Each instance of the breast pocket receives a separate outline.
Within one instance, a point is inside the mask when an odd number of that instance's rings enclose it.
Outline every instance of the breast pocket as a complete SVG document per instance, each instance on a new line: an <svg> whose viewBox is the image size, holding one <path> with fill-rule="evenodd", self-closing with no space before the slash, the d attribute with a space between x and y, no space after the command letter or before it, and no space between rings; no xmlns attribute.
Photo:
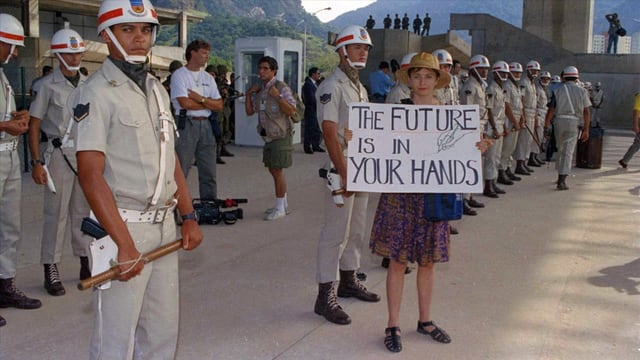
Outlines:
<svg viewBox="0 0 640 360"><path fill-rule="evenodd" d="M134 108L129 107L125 106L117 112L117 117L119 122L123 125L130 127L138 128L143 125L148 116L149 115L145 113L141 113Z"/></svg>

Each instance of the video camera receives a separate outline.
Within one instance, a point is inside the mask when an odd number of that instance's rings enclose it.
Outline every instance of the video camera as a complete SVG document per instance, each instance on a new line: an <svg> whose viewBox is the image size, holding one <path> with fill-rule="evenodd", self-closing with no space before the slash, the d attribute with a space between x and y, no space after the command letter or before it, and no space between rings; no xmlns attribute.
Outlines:
<svg viewBox="0 0 640 360"><path fill-rule="evenodd" d="M224 211L220 210L235 207L242 203L247 203L248 199L230 198L226 199L193 199L192 204L197 218L198 224L218 224L222 222L229 225L234 224L239 219L243 219L243 210L240 208Z"/></svg>

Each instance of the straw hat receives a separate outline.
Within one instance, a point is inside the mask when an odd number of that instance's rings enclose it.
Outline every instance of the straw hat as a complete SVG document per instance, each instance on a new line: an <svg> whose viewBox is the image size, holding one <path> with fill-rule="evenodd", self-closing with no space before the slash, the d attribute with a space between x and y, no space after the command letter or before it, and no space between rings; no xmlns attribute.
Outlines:
<svg viewBox="0 0 640 360"><path fill-rule="evenodd" d="M408 71L413 68L425 68L433 70L439 75L435 87L436 89L441 88L449 84L451 79L449 73L440 70L438 61L432 54L424 52L420 52L412 58L408 66L399 69L396 73L396 79L408 85L409 80Z"/></svg>

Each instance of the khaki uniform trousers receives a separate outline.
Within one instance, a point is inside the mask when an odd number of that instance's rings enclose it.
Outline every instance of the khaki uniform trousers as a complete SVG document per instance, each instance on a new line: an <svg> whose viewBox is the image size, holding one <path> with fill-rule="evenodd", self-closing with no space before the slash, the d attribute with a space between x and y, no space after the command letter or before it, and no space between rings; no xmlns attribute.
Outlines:
<svg viewBox="0 0 640 360"><path fill-rule="evenodd" d="M533 139L529 131L533 132L537 130L534 128L535 122L535 118L537 111L536 109L525 109L524 114L525 112L526 125L529 129L524 128L519 132L518 137L516 148L514 154L515 160L525 160L529 155L532 151L534 143Z"/></svg>
<svg viewBox="0 0 640 360"><path fill-rule="evenodd" d="M513 165L512 162L512 155L515 151L518 140L518 136L519 132L526 131L526 129L522 129L517 131L510 130L503 138L502 148L500 156L500 160L498 165L498 169L505 170Z"/></svg>
<svg viewBox="0 0 640 360"><path fill-rule="evenodd" d="M91 343L91 359L174 359L177 346L179 319L178 312L179 308L178 255L174 252L150 263L146 264L141 274L126 282L112 281L110 289L94 290L94 330ZM160 224L142 223L126 223L139 252L144 253L176 240L176 227L172 214L168 214L164 222Z"/></svg>
<svg viewBox="0 0 640 360"><path fill-rule="evenodd" d="M60 263L66 234L67 225L70 221L71 231L71 243L74 256L88 256L88 246L91 239L80 230L83 217L89 216L90 209L77 178L64 159L59 149L53 149L47 164L50 174L56 188L56 195L46 188L44 198L44 219L41 246L41 264L48 264ZM73 166L76 166L74 148L64 148L62 149Z"/></svg>
<svg viewBox="0 0 640 360"><path fill-rule="evenodd" d="M365 234L369 234L365 228L369 193L357 192L350 197L344 197L344 206L338 208L334 203L331 194L327 191L325 198L325 217L318 244L317 257L317 271L316 278L318 283L332 282L339 279L339 270L349 271L356 270L360 267L360 252L364 245Z"/></svg>
<svg viewBox="0 0 640 360"><path fill-rule="evenodd" d="M21 186L22 182L20 173L21 165L17 149L11 151L0 151L0 279L7 279L15 277L16 269L16 245L20 237L21 223Z"/></svg>
<svg viewBox="0 0 640 360"><path fill-rule="evenodd" d="M487 150L482 156L483 164L483 174L484 180L492 180L497 179L498 175L498 166L501 156L503 144L503 137L494 140L494 144L490 147ZM487 133L487 138L493 138L493 130L489 129ZM501 125L496 128L501 129L503 125Z"/></svg>
<svg viewBox="0 0 640 360"><path fill-rule="evenodd" d="M578 125L580 121L577 117L571 116L556 116L554 119L554 131L558 152L556 164L556 168L559 175L569 175L571 168L573 155L576 148L578 133Z"/></svg>

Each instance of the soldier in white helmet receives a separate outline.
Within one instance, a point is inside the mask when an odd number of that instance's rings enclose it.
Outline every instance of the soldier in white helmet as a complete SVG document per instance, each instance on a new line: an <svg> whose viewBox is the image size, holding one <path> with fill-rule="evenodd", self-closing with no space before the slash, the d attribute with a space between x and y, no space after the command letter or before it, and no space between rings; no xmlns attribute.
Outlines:
<svg viewBox="0 0 640 360"><path fill-rule="evenodd" d="M15 286L16 264L17 258L16 247L21 235L21 163L18 151L18 136L28 131L29 114L27 110L17 111L12 88L4 73L3 65L8 63L10 59L18 56L18 46L24 46L24 31L21 23L11 15L0 13L0 308L13 307L24 309L34 309L42 306L39 300L29 298ZM0 315L0 326L4 326L7 322Z"/></svg>
<svg viewBox="0 0 640 360"><path fill-rule="evenodd" d="M460 100L460 104L467 105L475 104L479 106L480 129L482 138L486 135L486 131L488 120L487 116L486 99L487 78L490 67L489 60L483 55L475 55L470 59L469 68L469 78L462 87ZM468 206L475 207L484 207L484 205L473 198L471 194L465 202ZM491 197L497 198L499 196L493 191ZM485 161L483 156L483 165Z"/></svg>
<svg viewBox="0 0 640 360"><path fill-rule="evenodd" d="M579 133L578 126L584 119L584 131L580 132L580 141L587 141L589 137L590 119L589 108L591 105L587 92L576 83L579 78L579 73L577 68L573 66L565 67L562 76L565 83L553 91L549 104L549 109L546 115L545 122L545 128L550 126L553 119L554 131L559 154L556 163L556 168L558 172L557 187L558 190L568 190L566 183L566 178L570 172L572 163L572 159Z"/></svg>
<svg viewBox="0 0 640 360"><path fill-rule="evenodd" d="M518 143L521 137L520 132L526 132L523 99L523 90L520 86L520 81L522 77L523 69L521 64L517 62L512 62L509 64L510 72L509 82L506 87L507 91L507 98L514 116L514 119L518 122L517 126L513 125L510 132L505 138L503 142L503 152L501 160L502 165L510 179L514 181L518 181L522 179L514 175L510 169L513 159L516 155ZM515 174L525 175L529 175L533 171L527 167L524 161L516 161Z"/></svg>
<svg viewBox="0 0 640 360"><path fill-rule="evenodd" d="M460 105L458 84L452 75L450 82L444 87L435 90L435 94L441 105ZM453 59L450 53L443 49L438 49L432 53L438 62L441 70L450 74L453 66Z"/></svg>
<svg viewBox="0 0 640 360"><path fill-rule="evenodd" d="M109 55L100 69L70 95L69 103L77 128L76 145L79 180L93 213L118 248L114 260L120 268L119 282L113 281L108 289L102 287L94 291L94 328L90 350L90 359L173 359L177 348L179 299L178 254L173 252L147 265L141 255L182 237L182 248L190 251L200 244L202 236L194 214L187 185L174 149L174 121L171 115L169 95L157 78L149 74L148 57L159 24L155 10L149 1L104 0L99 10L97 32L107 45ZM176 205L182 217L181 235L177 234L173 213Z"/></svg>
<svg viewBox="0 0 640 360"><path fill-rule="evenodd" d="M329 192L325 198L325 218L318 245L317 258L317 280L319 288L314 310L316 314L323 316L330 322L343 325L350 324L351 318L336 301L335 281L339 280L337 295L341 297L355 297L366 302L379 302L381 297L369 291L356 277L355 271L360 267L360 252L364 244L368 198L368 193L359 192L353 193L345 190L347 170L347 141L344 131L348 129L348 104L354 102L368 102L367 93L359 78L359 70L365 67L372 42L366 30L360 26L349 25L338 34L335 44L340 60L338 67L321 83L316 92L317 102L317 112L329 158L327 169L340 175L344 200L344 206L337 206Z"/></svg>
<svg viewBox="0 0 640 360"><path fill-rule="evenodd" d="M71 92L84 83L86 77L79 72L80 65L85 48L83 39L76 31L69 29L67 23L64 28L56 32L52 37L50 51L59 60L59 67L51 74L40 80L38 93L30 106L29 146L31 155L32 177L36 184L47 185L47 181L52 181L56 192L45 190L44 201L44 219L41 243L41 262L44 267L44 287L51 296L65 295L65 289L61 281L57 265L61 259L68 223L71 230L71 242L74 255L80 257L80 280L90 277L88 250L90 238L80 231L82 218L88 216L90 210L76 176L77 165L74 147L75 131L75 124L68 109L65 105ZM47 134L48 142L42 158L40 146L40 130Z"/></svg>
<svg viewBox="0 0 640 360"><path fill-rule="evenodd" d="M544 119L546 115L548 99L547 91L552 77L548 71L541 71L537 82L536 80L537 112L538 120L536 130L536 134L541 142L541 151L547 148L549 144L547 140L544 136ZM542 164L546 162L540 158L539 152L535 158Z"/></svg>
<svg viewBox="0 0 640 360"><path fill-rule="evenodd" d="M396 81L394 86L392 87L385 100L385 103L394 104L398 104L403 99L409 98L411 95L411 90L406 84L402 82ZM417 52L413 52L408 54L403 57L401 61L400 68L403 68L408 66L411 60L411 58L417 54Z"/></svg>
<svg viewBox="0 0 640 360"><path fill-rule="evenodd" d="M505 191L496 186L496 182L499 176L506 180L504 170L498 170L498 165L502 150L503 138L507 131L505 124L507 117L506 112L509 105L506 101L506 92L503 85L508 81L509 71L509 67L506 62L501 60L494 63L492 68L493 80L488 87L486 91L487 95L487 110L489 123L490 127L487 131L487 136L494 139L494 144L483 154L484 162L483 174L485 179L484 194L503 193ZM508 180L507 184L510 185L514 183Z"/></svg>
<svg viewBox="0 0 640 360"><path fill-rule="evenodd" d="M521 77L520 84L520 88L522 93L524 122L524 126L523 131L519 131L517 144L514 156L518 164L522 163L522 165L529 173L534 171L527 166L540 167L541 163L536 160L535 154L540 152L536 144L537 140L534 133L537 123L537 99L535 81L541 69L540 65L536 60L532 60L527 63L525 76ZM527 163L527 156L529 160Z"/></svg>
<svg viewBox="0 0 640 360"><path fill-rule="evenodd" d="M601 119L600 116L604 100L604 92L602 88L602 85L600 81L595 83L591 92L591 99L592 103L591 112L591 125L599 127Z"/></svg>

